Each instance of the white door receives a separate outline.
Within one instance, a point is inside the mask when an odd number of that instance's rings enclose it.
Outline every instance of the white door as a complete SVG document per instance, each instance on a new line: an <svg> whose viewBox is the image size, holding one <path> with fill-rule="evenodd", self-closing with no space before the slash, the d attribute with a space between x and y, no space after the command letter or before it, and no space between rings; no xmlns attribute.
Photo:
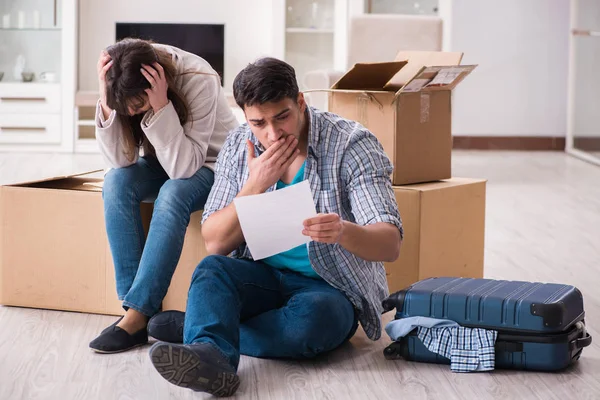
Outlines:
<svg viewBox="0 0 600 400"><path fill-rule="evenodd" d="M567 145L566 152L594 163L600 164L600 9L600 0L571 0L571 21L570 40L568 110Z"/></svg>

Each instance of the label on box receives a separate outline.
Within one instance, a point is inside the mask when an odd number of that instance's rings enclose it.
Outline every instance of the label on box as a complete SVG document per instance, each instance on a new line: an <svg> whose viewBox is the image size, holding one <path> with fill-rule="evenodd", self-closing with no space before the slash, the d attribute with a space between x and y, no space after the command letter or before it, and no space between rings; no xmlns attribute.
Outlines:
<svg viewBox="0 0 600 400"><path fill-rule="evenodd" d="M436 86L442 86L449 85L456 80L463 71L463 69L459 67L452 67L450 68L445 68L440 70L433 79L427 86L429 87Z"/></svg>

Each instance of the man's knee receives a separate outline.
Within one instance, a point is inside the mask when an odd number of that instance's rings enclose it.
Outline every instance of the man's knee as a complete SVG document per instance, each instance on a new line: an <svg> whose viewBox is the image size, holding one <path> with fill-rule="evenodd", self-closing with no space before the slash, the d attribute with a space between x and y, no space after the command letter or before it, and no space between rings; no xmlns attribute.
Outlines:
<svg viewBox="0 0 600 400"><path fill-rule="evenodd" d="M355 324L354 308L347 298L340 293L330 292L312 293L305 307L296 308L295 318L297 322L292 324L289 334L294 337L304 357L313 357L318 354L332 350L342 344L348 337Z"/></svg>
<svg viewBox="0 0 600 400"><path fill-rule="evenodd" d="M192 277L192 282L202 279L210 277L214 277L226 275L229 275L229 259L227 256L217 255L209 255L202 260L197 266Z"/></svg>

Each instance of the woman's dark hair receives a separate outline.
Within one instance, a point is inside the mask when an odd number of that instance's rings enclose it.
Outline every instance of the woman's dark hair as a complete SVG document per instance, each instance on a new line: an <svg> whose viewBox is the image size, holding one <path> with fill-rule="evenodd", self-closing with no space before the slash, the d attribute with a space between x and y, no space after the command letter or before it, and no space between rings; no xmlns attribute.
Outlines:
<svg viewBox="0 0 600 400"><path fill-rule="evenodd" d="M189 105L185 98L176 88L175 81L177 74L176 68L169 54L154 47L151 42L139 39L126 38L110 46L106 49L114 64L108 69L106 77L106 99L108 108L115 109L125 128L124 146L126 155L132 160L137 147L142 145L146 139L140 125L143 115L129 116L129 105L134 109L144 106L144 90L150 88L150 84L140 71L142 64L151 65L157 61L163 68L168 86L167 97L172 103L178 115L181 124L184 125L190 117ZM148 141L148 147L152 153L154 150Z"/></svg>
<svg viewBox="0 0 600 400"><path fill-rule="evenodd" d="M238 106L243 109L247 106L260 105L269 102L277 102L285 98L290 98L296 101L299 93L298 85L294 68L285 62L274 58L267 57L259 59L245 67L236 77L233 84L233 91L235 100Z"/></svg>

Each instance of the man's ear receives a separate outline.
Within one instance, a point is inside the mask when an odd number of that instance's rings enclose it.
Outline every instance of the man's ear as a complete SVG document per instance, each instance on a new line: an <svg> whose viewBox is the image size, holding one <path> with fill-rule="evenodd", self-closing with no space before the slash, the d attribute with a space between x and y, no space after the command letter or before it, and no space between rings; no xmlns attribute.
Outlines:
<svg viewBox="0 0 600 400"><path fill-rule="evenodd" d="M298 103L301 112L303 112L305 111L307 106L306 101L302 92L299 92L297 100L297 105Z"/></svg>

